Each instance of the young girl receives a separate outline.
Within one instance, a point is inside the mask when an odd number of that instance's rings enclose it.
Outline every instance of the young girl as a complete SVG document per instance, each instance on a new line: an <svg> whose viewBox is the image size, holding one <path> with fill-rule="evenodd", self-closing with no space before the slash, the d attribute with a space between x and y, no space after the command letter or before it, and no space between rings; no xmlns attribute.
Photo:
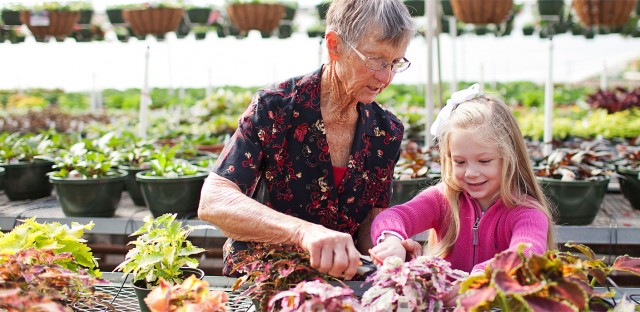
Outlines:
<svg viewBox="0 0 640 312"><path fill-rule="evenodd" d="M499 99L479 93L478 86L474 84L471 88L454 93L438 116L430 132L438 138L442 164L442 182L423 191L410 201L387 209L376 217L371 228L371 237L376 246L369 251L379 261L390 256L406 257L407 252L413 257L422 254L421 245L407 238L432 228L427 253L447 259L453 268L472 273L483 271L489 261L495 254L508 249L515 249L519 243L529 243L530 247L525 252L542 254L549 248L554 249L552 214L532 169L525 143L516 121L508 107Z"/></svg>

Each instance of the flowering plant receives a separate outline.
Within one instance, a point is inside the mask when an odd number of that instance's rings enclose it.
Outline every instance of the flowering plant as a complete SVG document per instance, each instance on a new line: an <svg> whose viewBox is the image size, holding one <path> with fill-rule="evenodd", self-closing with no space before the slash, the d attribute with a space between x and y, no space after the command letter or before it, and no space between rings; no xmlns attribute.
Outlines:
<svg viewBox="0 0 640 312"><path fill-rule="evenodd" d="M196 311L209 311L213 312L226 311L226 303L230 297L223 291L210 291L208 283L195 277L195 275L192 275L180 284L172 285L163 279L160 279L159 285L151 291L144 300L151 312L156 312L173 311L177 312Z"/></svg>
<svg viewBox="0 0 640 312"><path fill-rule="evenodd" d="M249 297L260 302L260 311L266 311L269 303L270 298L280 291L287 290L291 288L302 281L319 280L338 280L329 275L321 273L311 267L309 254L297 247L288 245L273 245L264 243L262 244L257 244L249 250L242 250L237 253L238 258L244 260L235 265L232 272L245 273L245 275L237 279L232 288L236 290L245 285L250 285L241 295Z"/></svg>
<svg viewBox="0 0 640 312"><path fill-rule="evenodd" d="M488 310L497 307L502 311L582 311L608 307L602 299L614 297L614 291L600 292L595 290L593 286L596 282L603 286L607 285L607 275L614 271L624 271L640 275L640 259L623 256L618 257L610 268L600 259L595 259L595 255L591 249L584 245L568 243L565 246L577 249L586 257L586 261L569 252L550 250L541 255L534 254L530 256L524 255L525 244L520 244L517 251L510 250L497 254L487 267L483 275L472 275L461 284L458 306L464 311Z"/></svg>
<svg viewBox="0 0 640 312"><path fill-rule="evenodd" d="M360 304L355 297L352 289L339 286L334 286L319 280L304 281L297 284L295 288L277 293L269 302L269 311L280 311L282 312L295 311L362 311Z"/></svg>
<svg viewBox="0 0 640 312"><path fill-rule="evenodd" d="M388 257L374 274L370 275L366 281L373 284L363 295L361 302L366 311L395 311L400 308L407 308L412 311L435 311L442 310L444 306L442 298L452 290L454 282L467 277L466 272L451 269L450 263L443 259L431 256L421 256L408 262L396 257Z"/></svg>

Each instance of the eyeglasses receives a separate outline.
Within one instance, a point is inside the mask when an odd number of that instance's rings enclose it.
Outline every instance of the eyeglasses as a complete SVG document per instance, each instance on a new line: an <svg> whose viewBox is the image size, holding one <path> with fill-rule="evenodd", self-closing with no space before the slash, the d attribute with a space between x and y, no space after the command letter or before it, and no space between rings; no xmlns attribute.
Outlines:
<svg viewBox="0 0 640 312"><path fill-rule="evenodd" d="M391 71L395 73L399 73L404 71L410 67L411 63L410 61L403 57L402 60L395 60L390 63L385 60L380 58L376 58L368 57L363 54L355 48L352 44L347 41L343 39L343 41L347 43L356 53L365 64L366 67L372 70L376 71L380 71L385 69L389 64L391 67Z"/></svg>

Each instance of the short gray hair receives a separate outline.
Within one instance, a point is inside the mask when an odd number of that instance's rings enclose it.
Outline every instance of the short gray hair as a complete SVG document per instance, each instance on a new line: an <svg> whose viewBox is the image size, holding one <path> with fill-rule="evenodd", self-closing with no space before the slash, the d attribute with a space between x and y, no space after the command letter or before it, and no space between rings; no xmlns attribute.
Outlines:
<svg viewBox="0 0 640 312"><path fill-rule="evenodd" d="M355 44L369 32L373 30L379 31L379 36L378 40L396 45L409 41L415 32L411 16L406 6L402 0L333 0L330 6L326 17L327 31L336 31L346 41L350 43Z"/></svg>

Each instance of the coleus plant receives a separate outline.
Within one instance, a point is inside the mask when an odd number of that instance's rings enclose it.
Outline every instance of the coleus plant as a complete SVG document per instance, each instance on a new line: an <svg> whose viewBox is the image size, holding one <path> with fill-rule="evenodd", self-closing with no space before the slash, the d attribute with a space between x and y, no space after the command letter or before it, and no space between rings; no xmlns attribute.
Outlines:
<svg viewBox="0 0 640 312"><path fill-rule="evenodd" d="M82 238L85 230L91 230L95 224L92 222L83 226L76 222L72 222L71 226L61 224L57 222L45 223L37 223L35 217L20 221L24 222L17 226L11 231L5 234L0 231L0 253L8 255L31 248L46 250L51 250L56 253L63 253L67 252L71 254L71 261L63 262L58 260L58 264L64 268L73 271L77 271L80 269L86 269L93 276L100 277L102 273L97 269L98 264L92 253L90 248L86 245L86 240Z"/></svg>
<svg viewBox="0 0 640 312"><path fill-rule="evenodd" d="M497 254L486 268L484 274L470 276L461 285L458 306L463 311L487 311L493 308L498 308L502 311L569 311L606 310L608 305L602 299L614 297L614 291L601 292L594 289L594 284L607 285L607 276L614 271L623 271L640 275L640 259L627 256L619 256L610 267L600 259L596 259L592 249L580 244L568 243L564 246L576 249L582 253L586 260L569 252L550 250L541 255L534 254L529 256L524 254L525 244L520 244L517 250L510 250Z"/></svg>
<svg viewBox="0 0 640 312"><path fill-rule="evenodd" d="M589 95L587 98L587 103L596 108L606 109L609 114L615 113L616 112L633 108L640 108L640 87L630 90L621 87L617 87L611 90L599 90L593 94Z"/></svg>
<svg viewBox="0 0 640 312"><path fill-rule="evenodd" d="M87 305L99 302L108 296L95 291L95 285L104 284L108 282L91 275L84 269L71 270L67 269L75 260L70 252L56 253L50 249L44 249L28 248L12 254L0 254L0 307L6 311L72 311L64 307L80 303Z"/></svg>
<svg viewBox="0 0 640 312"><path fill-rule="evenodd" d="M304 281L297 284L294 288L280 292L270 299L268 306L268 311L292 312L297 311L325 311L342 312L361 311L363 310L358 299L354 296L354 292L351 288L332 285L320 280L315 280L311 281Z"/></svg>
<svg viewBox="0 0 640 312"><path fill-rule="evenodd" d="M399 160L394 169L394 179L399 180L405 180L426 177L429 172L430 166L439 167L439 161L438 157L433 157L429 151L423 151L416 142L409 141L401 152Z"/></svg>
<svg viewBox="0 0 640 312"><path fill-rule="evenodd" d="M640 170L640 146L627 146L621 145L617 147L619 154L619 159L615 162L619 166L623 166L633 170Z"/></svg>
<svg viewBox="0 0 640 312"><path fill-rule="evenodd" d="M225 292L220 290L210 292L208 283L195 277L195 275L192 275L180 284L171 285L161 278L158 286L151 291L144 300L151 312L161 312L170 311L177 312L200 311L209 311L213 312L226 311L226 304L229 298Z"/></svg>
<svg viewBox="0 0 640 312"><path fill-rule="evenodd" d="M559 148L553 151L543 162L543 166L536 168L536 176L560 179L565 181L582 180L590 180L601 179L610 175L613 170L611 163L611 154L587 150Z"/></svg>
<svg viewBox="0 0 640 312"><path fill-rule="evenodd" d="M255 245L249 250L242 250L237 252L237 257L244 260L234 266L233 271L244 275L237 279L231 289L236 290L244 286L249 286L240 294L260 302L259 310L264 311L268 310L269 301L276 293L289 289L301 282L314 280L337 281L337 279L327 274L323 274L311 267L309 254L300 248L288 245L260 243Z"/></svg>
<svg viewBox="0 0 640 312"><path fill-rule="evenodd" d="M362 295L361 303L366 311L397 311L400 307L405 311L436 311L443 310L444 306L443 299L453 288L454 283L467 277L467 272L451 269L450 263L443 259L431 256L421 256L406 262L397 257L387 257L378 270L367 278L367 283L371 283L371 287Z"/></svg>

